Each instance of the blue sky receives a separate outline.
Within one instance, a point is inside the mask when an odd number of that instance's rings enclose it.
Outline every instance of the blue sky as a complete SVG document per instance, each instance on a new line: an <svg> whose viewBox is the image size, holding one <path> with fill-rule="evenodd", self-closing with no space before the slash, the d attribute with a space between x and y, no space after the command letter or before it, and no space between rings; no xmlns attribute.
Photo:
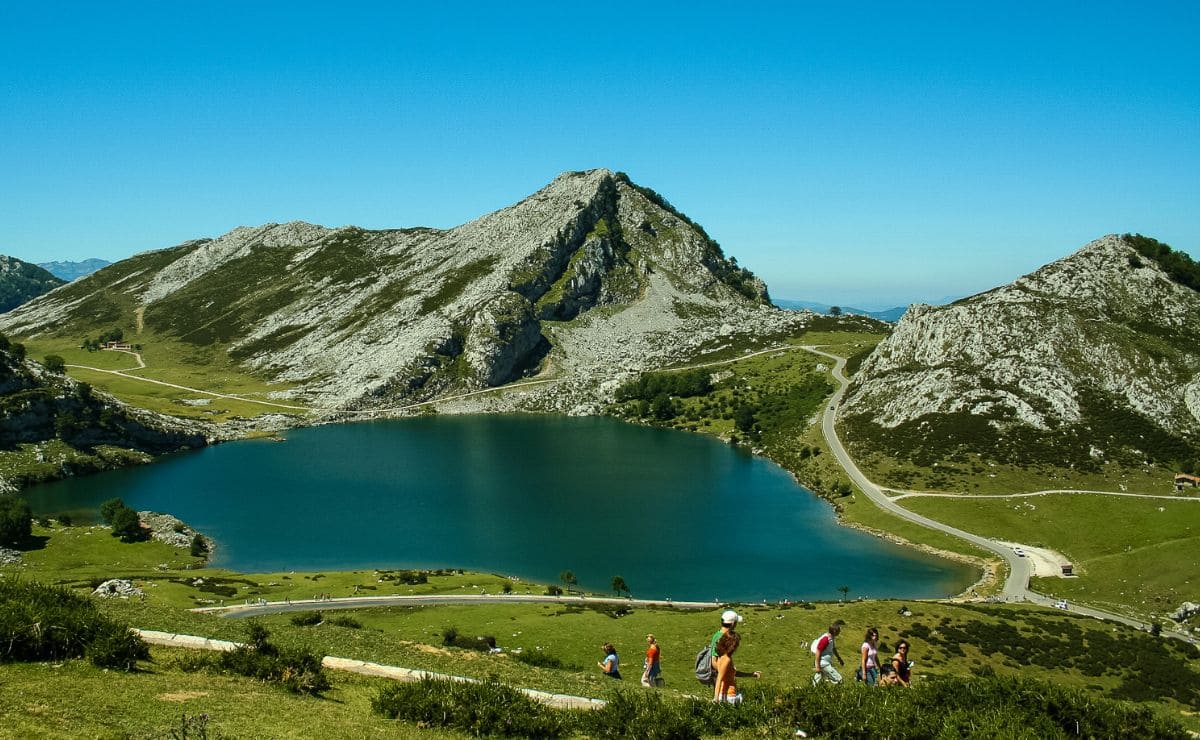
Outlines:
<svg viewBox="0 0 1200 740"><path fill-rule="evenodd" d="M0 3L0 251L33 261L122 257L245 225L299 219L330 225L450 227L522 199L563 171L608 166L662 193L770 285L773 296L870 308L969 294L999 285L1109 233L1133 231L1153 236L1200 257L1200 2L882 3L623 3L132 3Z"/></svg>

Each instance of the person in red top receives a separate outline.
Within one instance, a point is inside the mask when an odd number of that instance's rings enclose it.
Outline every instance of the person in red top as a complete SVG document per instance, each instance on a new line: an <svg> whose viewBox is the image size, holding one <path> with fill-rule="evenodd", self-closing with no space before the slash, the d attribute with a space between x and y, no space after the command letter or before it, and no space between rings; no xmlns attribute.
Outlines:
<svg viewBox="0 0 1200 740"><path fill-rule="evenodd" d="M661 671L660 662L660 649L653 634L647 634L646 639L648 646L646 653L643 675L641 681L642 685L647 686L658 686L661 682L660 675Z"/></svg>

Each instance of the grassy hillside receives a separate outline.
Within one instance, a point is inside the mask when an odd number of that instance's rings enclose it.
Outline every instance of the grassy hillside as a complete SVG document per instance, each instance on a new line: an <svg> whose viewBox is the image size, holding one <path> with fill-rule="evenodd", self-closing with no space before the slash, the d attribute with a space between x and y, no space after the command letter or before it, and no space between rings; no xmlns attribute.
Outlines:
<svg viewBox="0 0 1200 740"><path fill-rule="evenodd" d="M222 394L239 395L252 400L268 400L270 391L283 391L292 387L246 372L229 354L230 332L227 325L261 306L244 306L237 296L217 292L201 295L185 291L155 305L155 311L140 312L138 303L126 288L145 274L151 274L194 249L194 244L137 255L73 282L59 293L66 300L83 301L73 309L71 323L30 337L21 337L31 356L60 355L68 364L98 369L68 368L68 373L133 405L161 413L220 422L236 417L249 418L267 413L290 413L286 409L231 399L223 399L98 371L115 370L134 376ZM116 331L141 354L147 367L137 370L137 360L129 353L88 350L83 345ZM253 273L260 284L273 280L272 266L255 263L240 264L240 272L222 272L199 287L211 287L212 281L236 284L232 277ZM229 301L228 308L215 314L211 307L214 295Z"/></svg>
<svg viewBox="0 0 1200 740"><path fill-rule="evenodd" d="M743 679L751 713L753 703L809 683L807 643L835 618L847 622L841 653L850 660L866 626L879 627L886 652L901 636L912 642L918 684L929 685L982 674L1041 679L1099 700L1111 698L1134 699L1160 714L1200 727L1191 713L1200 708L1200 654L1193 647L1062 612L1016 606L880 601L795 605L744 605L739 668L763 671L762 680ZM636 679L645 633L654 632L662 646L666 686L660 695L672 702L708 693L691 675L692 656L716 626L720 607L695 612L634 606L620 610L564 597L560 603L396 607L349 611L324 610L322 622L303 627L292 613L260 618L280 647L499 681L513 685L611 700L615 685L595 668L603 641L617 645L628 678ZM322 699L296 697L271 686L222 674L187 672L188 652L156 649L142 674L105 674L80 662L25 665L0 664L0 710L6 715L5 731L28 730L36 736L93 735L111 732L160 735L179 724L181 715L207 715L222 735L368 737L387 731L405 736L415 728L370 715L367 706L381 682L333 674L333 689ZM309 598L315 591L347 596L356 585L373 593L499 591L506 581L516 591L542 592L545 587L479 574L430 575L426 584L404 585L383 572L240 574L198 568L194 558L155 542L122 544L102 527L34 527L42 547L25 553L23 566L0 566L0 575L65 583L84 592L100 577L128 576L147 593L146 599L98 601L106 615L139 627L236 640L246 640L248 622L186 612L182 606L221 595L213 589L231 588L236 598ZM445 645L444 632L452 627L465 636L492 635L504 652L489 654ZM863 699L847 686L841 694L802 701L831 701L849 713ZM639 692L634 680L623 687Z"/></svg>
<svg viewBox="0 0 1200 740"><path fill-rule="evenodd" d="M1080 494L1064 494L998 499L915 497L903 499L900 503L911 510L982 536L1054 549L1064 554L1074 564L1078 578L1036 578L1032 586L1035 590L1141 618L1163 620L1184 601L1200 601L1200 582L1196 580L1195 553L1200 551L1200 501L1176 501Z"/></svg>

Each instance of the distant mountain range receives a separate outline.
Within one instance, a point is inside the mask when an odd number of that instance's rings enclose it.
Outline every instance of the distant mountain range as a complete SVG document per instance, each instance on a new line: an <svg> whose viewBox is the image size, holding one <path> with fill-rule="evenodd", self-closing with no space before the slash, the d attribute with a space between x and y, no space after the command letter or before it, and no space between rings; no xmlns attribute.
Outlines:
<svg viewBox="0 0 1200 740"><path fill-rule="evenodd" d="M897 322L907 310L907 307L896 307L884 310L873 311L847 306L838 306L842 314L848 314L866 316L891 323ZM808 310L820 314L829 314L832 305L809 301L785 299L773 299L774 304L781 308L791 310Z"/></svg>
<svg viewBox="0 0 1200 740"><path fill-rule="evenodd" d="M13 257L0 255L0 312L8 311L63 284L63 280L56 277L41 267Z"/></svg>
<svg viewBox="0 0 1200 740"><path fill-rule="evenodd" d="M43 268L62 280L69 282L92 273L112 263L101 259L91 258L79 262L66 261L57 261L38 263L38 266Z"/></svg>
<svg viewBox="0 0 1200 740"><path fill-rule="evenodd" d="M585 412L593 408L599 387L624 374L678 363L701 350L798 331L812 317L772 307L764 283L728 256L703 230L656 193L619 173L602 170L566 173L521 202L453 229L412 228L370 231L355 227L331 228L300 222L239 228L216 239L199 239L117 262L0 318L0 328L16 336L38 334L79 340L116 327L148 349L173 344L184 354L214 350L248 371L296 385L296 397L324 408L363 409L401 405L453 393L484 389L536 374L543 378L571 378L569 382L532 387L522 399L529 408Z"/></svg>
<svg viewBox="0 0 1200 740"><path fill-rule="evenodd" d="M848 438L862 456L880 451L923 467L977 461L1098 471L1107 461L1140 468L1148 461L1168 467L1200 461L1200 266L1185 254L1144 236L1107 236L1008 285L940 307L914 305L863 364L846 396L841 418Z"/></svg>

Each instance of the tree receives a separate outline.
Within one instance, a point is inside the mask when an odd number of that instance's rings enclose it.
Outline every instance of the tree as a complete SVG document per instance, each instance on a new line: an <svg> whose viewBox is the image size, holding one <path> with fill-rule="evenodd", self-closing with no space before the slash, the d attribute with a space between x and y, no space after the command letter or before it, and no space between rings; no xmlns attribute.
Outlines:
<svg viewBox="0 0 1200 740"><path fill-rule="evenodd" d="M831 306L828 311L828 314L836 317L842 315L842 309L838 306Z"/></svg>
<svg viewBox="0 0 1200 740"><path fill-rule="evenodd" d="M12 495L0 495L0 546L20 547L26 544L32 536L32 523L33 519L30 508L24 500Z"/></svg>
<svg viewBox="0 0 1200 740"><path fill-rule="evenodd" d="M630 590L627 585L623 577L618 575L619 576L613 576L611 583L612 589L616 595L620 596L622 593L629 594Z"/></svg>
<svg viewBox="0 0 1200 740"><path fill-rule="evenodd" d="M201 534L195 533L190 544L190 552L193 557L205 557L209 551L208 545Z"/></svg>
<svg viewBox="0 0 1200 740"><path fill-rule="evenodd" d="M747 433L752 432L757 421L755 407L749 404L741 404L736 410L734 416L735 427L740 431Z"/></svg>
<svg viewBox="0 0 1200 740"><path fill-rule="evenodd" d="M47 371L58 374L61 374L65 372L65 362L64 358L58 355L47 355L44 357L43 364Z"/></svg>
<svg viewBox="0 0 1200 740"><path fill-rule="evenodd" d="M552 584L547 587L546 594L553 596L558 596L562 595L563 591L562 587Z"/></svg>
<svg viewBox="0 0 1200 740"><path fill-rule="evenodd" d="M842 600L845 600L847 598L850 587L846 585L842 585L837 590L842 593Z"/></svg>
<svg viewBox="0 0 1200 740"><path fill-rule="evenodd" d="M105 523L112 524L114 516L118 510L126 508L126 506L120 497L107 500L102 503L99 509L100 516Z"/></svg>
<svg viewBox="0 0 1200 740"><path fill-rule="evenodd" d="M145 531L142 527L138 513L134 510L124 506L113 513L112 526L112 536L119 537L122 542L129 543L135 542L145 539Z"/></svg>
<svg viewBox="0 0 1200 740"><path fill-rule="evenodd" d="M577 585L577 579L572 570L565 570L560 573L559 579L564 583L567 591L571 590L573 586Z"/></svg>

